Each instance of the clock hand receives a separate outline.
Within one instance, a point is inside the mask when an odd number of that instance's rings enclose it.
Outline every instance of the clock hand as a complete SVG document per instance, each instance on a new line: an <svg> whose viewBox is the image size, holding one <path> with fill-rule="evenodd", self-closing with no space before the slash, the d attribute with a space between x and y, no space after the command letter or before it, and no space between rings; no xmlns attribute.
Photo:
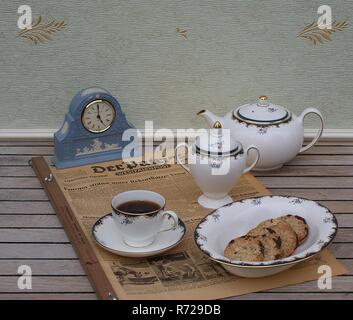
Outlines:
<svg viewBox="0 0 353 320"><path fill-rule="evenodd" d="M100 116L99 109L99 104L97 104L97 118L105 127L105 125Z"/></svg>

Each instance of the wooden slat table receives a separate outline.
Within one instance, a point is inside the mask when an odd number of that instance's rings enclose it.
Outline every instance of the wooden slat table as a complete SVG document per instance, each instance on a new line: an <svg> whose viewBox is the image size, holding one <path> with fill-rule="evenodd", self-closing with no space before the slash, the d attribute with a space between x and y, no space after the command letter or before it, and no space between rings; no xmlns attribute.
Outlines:
<svg viewBox="0 0 353 320"><path fill-rule="evenodd" d="M51 155L53 151L52 141L0 141L0 299L97 299L95 294L66 235L34 173L27 161L34 155ZM275 194L284 194L301 196L315 200L328 207L335 213L339 223L339 231L330 249L333 253L349 270L349 275L334 277L332 290L319 290L315 281L242 296L235 299L353 299L353 153L353 141L322 142L304 154L298 156L283 168L275 172L256 173L256 176ZM33 287L31 291L22 291L17 288L18 267L24 264L30 265L33 273Z"/></svg>

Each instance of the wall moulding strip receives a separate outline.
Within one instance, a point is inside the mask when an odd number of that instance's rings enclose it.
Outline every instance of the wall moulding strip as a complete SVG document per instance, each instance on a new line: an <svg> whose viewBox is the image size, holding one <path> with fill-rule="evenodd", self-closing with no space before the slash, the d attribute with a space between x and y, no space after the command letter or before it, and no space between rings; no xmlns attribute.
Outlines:
<svg viewBox="0 0 353 320"><path fill-rule="evenodd" d="M0 129L0 140L3 141L28 141L32 140L49 141L53 139L53 133L58 129ZM326 140L353 140L353 129L325 129L322 136L321 140L325 141ZM313 129L305 129L304 135L305 139L309 139L313 138L316 134L317 130ZM153 138L153 133L149 131L144 133L141 129L142 137L148 141ZM156 141L161 141L166 135L157 132L154 136ZM191 140L195 137L192 134L187 137ZM167 135L168 138L172 138L172 136ZM180 139L184 138L179 136Z"/></svg>

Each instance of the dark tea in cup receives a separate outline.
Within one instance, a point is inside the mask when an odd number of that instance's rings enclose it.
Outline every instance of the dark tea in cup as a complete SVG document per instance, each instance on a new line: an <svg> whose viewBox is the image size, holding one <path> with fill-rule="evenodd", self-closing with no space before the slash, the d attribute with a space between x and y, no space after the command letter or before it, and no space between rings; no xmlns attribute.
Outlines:
<svg viewBox="0 0 353 320"><path fill-rule="evenodd" d="M161 206L158 204L154 202L145 200L132 200L134 201L130 201L119 204L116 208L116 210L127 213L134 214L144 214L149 213L160 210Z"/></svg>

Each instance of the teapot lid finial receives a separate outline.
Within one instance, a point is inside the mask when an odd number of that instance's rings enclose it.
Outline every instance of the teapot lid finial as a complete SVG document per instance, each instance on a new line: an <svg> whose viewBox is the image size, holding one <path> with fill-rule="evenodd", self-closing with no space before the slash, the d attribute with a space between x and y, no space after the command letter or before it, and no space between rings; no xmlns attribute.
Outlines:
<svg viewBox="0 0 353 320"><path fill-rule="evenodd" d="M257 105L260 107L268 107L270 104L268 100L268 96L264 95L261 95L259 98Z"/></svg>
<svg viewBox="0 0 353 320"><path fill-rule="evenodd" d="M221 129L222 127L221 123L218 121L216 121L213 126L213 128L217 129Z"/></svg>

